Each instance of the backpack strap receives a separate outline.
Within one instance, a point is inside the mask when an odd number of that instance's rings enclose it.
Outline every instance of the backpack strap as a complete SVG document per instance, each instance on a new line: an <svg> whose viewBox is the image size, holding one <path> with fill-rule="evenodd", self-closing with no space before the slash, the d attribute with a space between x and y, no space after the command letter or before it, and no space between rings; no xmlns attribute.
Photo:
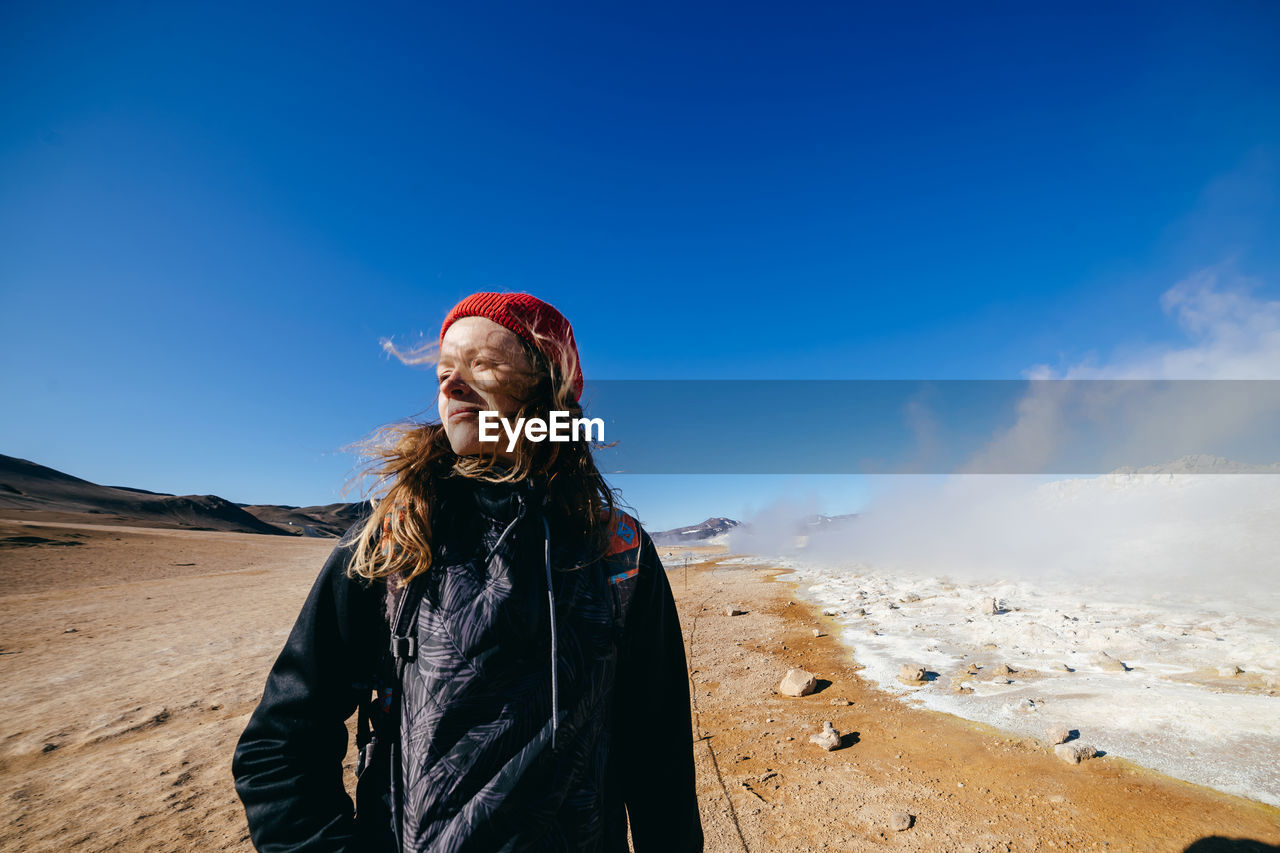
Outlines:
<svg viewBox="0 0 1280 853"><path fill-rule="evenodd" d="M615 511L609 523L609 544L604 556L612 556L640 547L640 527L637 521L626 513Z"/></svg>

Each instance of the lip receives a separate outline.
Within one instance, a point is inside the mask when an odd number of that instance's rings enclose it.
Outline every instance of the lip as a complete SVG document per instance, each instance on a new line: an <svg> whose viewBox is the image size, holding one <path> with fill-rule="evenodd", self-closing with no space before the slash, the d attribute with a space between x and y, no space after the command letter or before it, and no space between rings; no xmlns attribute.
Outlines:
<svg viewBox="0 0 1280 853"><path fill-rule="evenodd" d="M477 418L481 410L478 408L460 408L452 410L448 414L448 419L451 421L473 416Z"/></svg>

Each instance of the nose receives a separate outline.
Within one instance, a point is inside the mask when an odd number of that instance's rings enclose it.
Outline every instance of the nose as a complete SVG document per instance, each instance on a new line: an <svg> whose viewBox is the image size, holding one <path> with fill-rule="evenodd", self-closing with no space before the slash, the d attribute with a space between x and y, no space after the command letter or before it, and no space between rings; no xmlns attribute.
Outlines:
<svg viewBox="0 0 1280 853"><path fill-rule="evenodd" d="M446 397L460 398L466 395L470 389L468 385L460 376L458 372L453 372L440 386L440 394Z"/></svg>

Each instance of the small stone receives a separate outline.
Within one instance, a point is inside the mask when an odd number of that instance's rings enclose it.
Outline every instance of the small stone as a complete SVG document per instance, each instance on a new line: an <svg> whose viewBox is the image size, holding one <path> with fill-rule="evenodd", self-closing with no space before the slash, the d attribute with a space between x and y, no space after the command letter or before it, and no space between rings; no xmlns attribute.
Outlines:
<svg viewBox="0 0 1280 853"><path fill-rule="evenodd" d="M839 747L840 743L840 733L834 729L833 724L829 721L823 722L823 731L817 734L811 735L809 739L811 743L813 743L828 751L832 751Z"/></svg>
<svg viewBox="0 0 1280 853"><path fill-rule="evenodd" d="M995 668L994 672L998 675L1009 675L1014 674L1018 671L1006 663L1001 663Z"/></svg>
<svg viewBox="0 0 1280 853"><path fill-rule="evenodd" d="M995 598L986 598L981 605L981 613L988 616L997 615L1001 612L998 602Z"/></svg>
<svg viewBox="0 0 1280 853"><path fill-rule="evenodd" d="M1219 677L1234 677L1242 673L1243 671L1239 666L1233 665L1218 668Z"/></svg>
<svg viewBox="0 0 1280 853"><path fill-rule="evenodd" d="M812 633L813 637L818 638L826 636L824 632L817 628L813 628Z"/></svg>
<svg viewBox="0 0 1280 853"><path fill-rule="evenodd" d="M1061 662L1053 664L1053 669L1058 671L1069 672L1073 672L1074 670L1066 664Z"/></svg>
<svg viewBox="0 0 1280 853"><path fill-rule="evenodd" d="M833 698L830 703L833 706L850 706L854 704L852 701L845 698Z"/></svg>
<svg viewBox="0 0 1280 853"><path fill-rule="evenodd" d="M43 753L48 753L58 749L59 745L55 743L50 742L43 745L42 750Z"/></svg>
<svg viewBox="0 0 1280 853"><path fill-rule="evenodd" d="M899 678L904 681L909 682L921 682L925 680L926 674L926 670L923 666L912 664L902 664L900 667Z"/></svg>
<svg viewBox="0 0 1280 853"><path fill-rule="evenodd" d="M1127 672L1130 668L1122 661L1112 656L1106 652L1100 652L1091 657L1091 662L1106 672Z"/></svg>
<svg viewBox="0 0 1280 853"><path fill-rule="evenodd" d="M1063 743L1055 746L1054 751L1057 756L1067 763L1078 764L1082 761L1095 757L1096 749L1090 745L1073 743Z"/></svg>
<svg viewBox="0 0 1280 853"><path fill-rule="evenodd" d="M732 605L726 607L724 611L725 615L730 617L742 615L745 615L746 611Z"/></svg>
<svg viewBox="0 0 1280 853"><path fill-rule="evenodd" d="M917 602L921 599L917 594L913 593L909 593L901 599L899 600L903 603L910 603Z"/></svg>
<svg viewBox="0 0 1280 853"><path fill-rule="evenodd" d="M1071 739L1071 729L1064 726L1054 726L1046 730L1046 736L1052 745L1062 744Z"/></svg>
<svg viewBox="0 0 1280 853"><path fill-rule="evenodd" d="M1013 683L1011 679L1004 677L996 677L991 680L993 684L1007 685Z"/></svg>
<svg viewBox="0 0 1280 853"><path fill-rule="evenodd" d="M851 614L857 617L866 617L866 612L864 608L859 607L854 610Z"/></svg>
<svg viewBox="0 0 1280 853"><path fill-rule="evenodd" d="M889 825L892 830L901 832L911 828L914 821L914 816L906 812L895 812L891 815Z"/></svg>
<svg viewBox="0 0 1280 853"><path fill-rule="evenodd" d="M831 608L827 608L822 611L822 616L837 616L837 611Z"/></svg>
<svg viewBox="0 0 1280 853"><path fill-rule="evenodd" d="M75 633L79 632L77 628L72 627L64 630L65 635L66 634Z"/></svg>
<svg viewBox="0 0 1280 853"><path fill-rule="evenodd" d="M817 680L813 674L803 669L793 668L787 672L779 687L779 692L789 696L799 697L811 694L816 690Z"/></svg>
<svg viewBox="0 0 1280 853"><path fill-rule="evenodd" d="M966 670L967 674L974 675L978 674L980 667L975 663L970 663Z"/></svg>

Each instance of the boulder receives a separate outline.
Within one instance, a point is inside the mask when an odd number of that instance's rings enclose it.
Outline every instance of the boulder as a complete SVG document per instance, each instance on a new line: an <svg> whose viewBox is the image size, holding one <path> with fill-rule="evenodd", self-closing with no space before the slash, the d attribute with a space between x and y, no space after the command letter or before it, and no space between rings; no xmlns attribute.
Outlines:
<svg viewBox="0 0 1280 853"><path fill-rule="evenodd" d="M840 733L834 729L833 724L829 721L824 721L822 732L810 736L809 741L819 746L825 750L830 751L837 749L841 743Z"/></svg>
<svg viewBox="0 0 1280 853"><path fill-rule="evenodd" d="M1068 763L1076 764L1096 756L1096 750L1092 745L1073 743L1062 743L1054 746L1054 751L1057 756Z"/></svg>
<svg viewBox="0 0 1280 853"><path fill-rule="evenodd" d="M779 687L779 692L785 695L799 697L811 694L816 690L817 680L813 674L802 669L794 668L787 672Z"/></svg>
<svg viewBox="0 0 1280 853"><path fill-rule="evenodd" d="M1099 652L1091 657L1091 662L1106 672L1127 672L1130 668L1122 661L1112 656L1106 652Z"/></svg>
<svg viewBox="0 0 1280 853"><path fill-rule="evenodd" d="M904 681L909 682L921 682L925 680L926 676L926 670L924 666L912 664L902 664L900 667L899 678Z"/></svg>
<svg viewBox="0 0 1280 853"><path fill-rule="evenodd" d="M1064 726L1054 726L1046 730L1046 736L1051 744L1056 745L1066 743L1071 737L1071 729Z"/></svg>

